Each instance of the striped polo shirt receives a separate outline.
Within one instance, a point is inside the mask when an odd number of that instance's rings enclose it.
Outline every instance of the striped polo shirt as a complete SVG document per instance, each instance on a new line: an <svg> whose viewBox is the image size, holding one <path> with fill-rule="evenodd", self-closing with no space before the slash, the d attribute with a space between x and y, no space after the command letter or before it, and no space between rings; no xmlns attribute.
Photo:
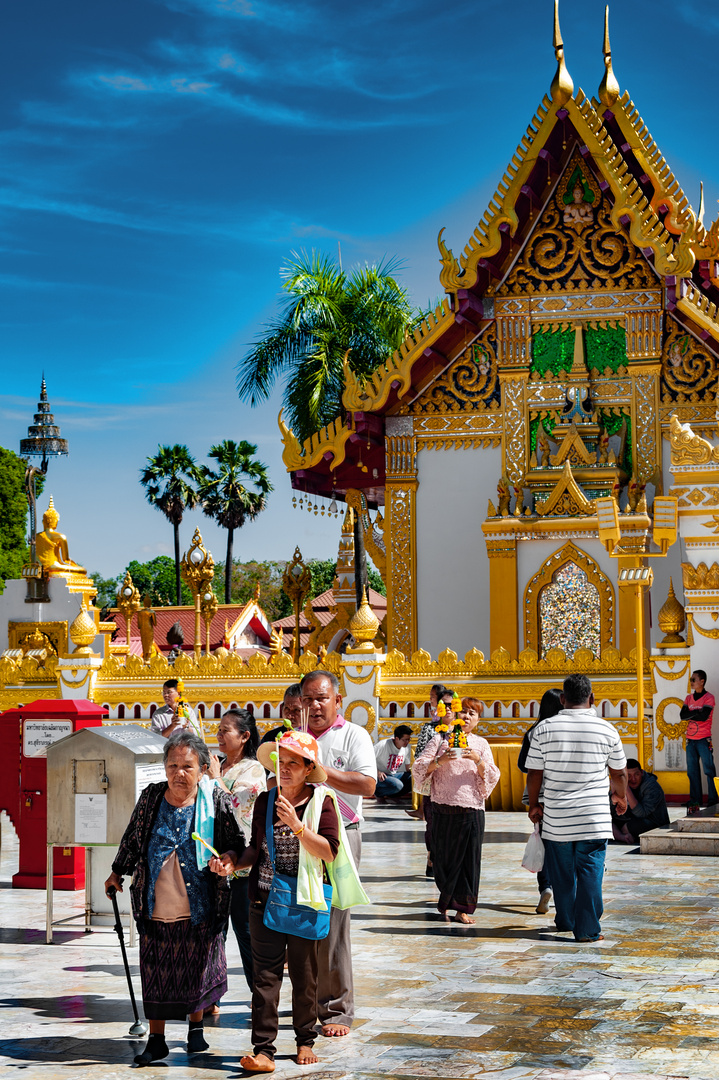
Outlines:
<svg viewBox="0 0 719 1080"><path fill-rule="evenodd" d="M611 723L599 717L594 708L562 709L556 716L543 721L534 729L526 764L527 769L544 771L544 811L542 834L544 838L562 842L611 838L612 826L609 799L608 768L619 769L626 767L626 759L618 732Z"/></svg>

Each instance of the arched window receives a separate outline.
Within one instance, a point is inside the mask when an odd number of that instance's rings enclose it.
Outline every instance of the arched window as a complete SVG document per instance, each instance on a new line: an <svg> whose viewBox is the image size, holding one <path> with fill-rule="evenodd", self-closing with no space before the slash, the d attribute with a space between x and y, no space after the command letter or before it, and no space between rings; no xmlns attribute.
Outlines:
<svg viewBox="0 0 719 1080"><path fill-rule="evenodd" d="M267 719L271 718L271 707L269 703L265 703L263 707L263 719Z"/></svg>
<svg viewBox="0 0 719 1080"><path fill-rule="evenodd" d="M409 702L407 706L407 718L414 718L415 714L415 707L413 702Z"/></svg>
<svg viewBox="0 0 719 1080"><path fill-rule="evenodd" d="M141 705L137 704L134 707L134 719L141 719L142 715L142 710Z"/></svg>
<svg viewBox="0 0 719 1080"><path fill-rule="evenodd" d="M560 648L571 661L578 648L588 649L596 656L601 655L601 613L599 591L588 579L586 572L572 561L566 563L553 574L551 582L543 587L539 596L539 619L540 657L544 658L550 649Z"/></svg>
<svg viewBox="0 0 719 1080"><path fill-rule="evenodd" d="M220 703L216 703L214 707L214 719L220 719L222 715L222 706Z"/></svg>
<svg viewBox="0 0 719 1080"><path fill-rule="evenodd" d="M588 649L596 657L613 644L615 599L612 584L591 556L572 542L568 542L548 558L529 581L524 592L524 647L535 650L544 659L550 649L561 649L570 660L580 648Z"/></svg>
<svg viewBox="0 0 719 1080"><path fill-rule="evenodd" d="M205 704L201 702L198 705L198 714L200 718L205 719Z"/></svg>
<svg viewBox="0 0 719 1080"><path fill-rule="evenodd" d="M119 704L117 712L118 719L125 719L125 708L124 704Z"/></svg>

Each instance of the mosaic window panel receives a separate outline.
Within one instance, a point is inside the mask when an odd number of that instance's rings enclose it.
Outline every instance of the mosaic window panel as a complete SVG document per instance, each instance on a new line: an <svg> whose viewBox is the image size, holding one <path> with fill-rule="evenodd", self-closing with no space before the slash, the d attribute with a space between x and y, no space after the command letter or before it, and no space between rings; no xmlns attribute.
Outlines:
<svg viewBox="0 0 719 1080"><path fill-rule="evenodd" d="M599 591L588 579L587 574L572 561L563 566L553 575L551 583L542 588L539 598L540 654L543 659L551 648L561 648L571 660L578 648L587 648L597 657L601 651L601 611Z"/></svg>

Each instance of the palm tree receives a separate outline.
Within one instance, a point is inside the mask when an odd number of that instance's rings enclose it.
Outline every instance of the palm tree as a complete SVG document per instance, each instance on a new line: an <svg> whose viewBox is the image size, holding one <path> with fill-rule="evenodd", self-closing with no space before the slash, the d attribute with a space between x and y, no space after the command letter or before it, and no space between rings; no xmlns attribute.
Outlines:
<svg viewBox="0 0 719 1080"><path fill-rule="evenodd" d="M267 398L281 372L287 375L283 402L293 430L302 441L341 413L344 361L347 352L350 369L361 379L367 378L385 358L394 351L417 320L407 294L392 275L400 268L395 260L355 269L348 275L329 256L316 252L293 254L282 269L283 291L289 295L278 318L267 327L267 332L238 366L238 394L254 406Z"/></svg>
<svg viewBox="0 0 719 1080"><path fill-rule="evenodd" d="M179 527L186 509L193 509L198 503L198 494L194 486L200 479L199 471L186 446L177 444L173 446L158 446L157 454L147 459L148 464L141 472L140 482L145 488L146 497L149 503L162 512L173 525L174 539L176 589L176 601L179 607L181 600L180 549Z"/></svg>
<svg viewBox="0 0 719 1080"><path fill-rule="evenodd" d="M266 507L266 496L274 489L267 475L267 466L256 459L257 446L244 440L237 443L227 439L210 449L208 456L216 460L219 468L217 473L207 466L202 466L199 495L204 513L228 531L225 567L225 603L231 603L231 586L234 531L242 527L246 521L254 519Z"/></svg>

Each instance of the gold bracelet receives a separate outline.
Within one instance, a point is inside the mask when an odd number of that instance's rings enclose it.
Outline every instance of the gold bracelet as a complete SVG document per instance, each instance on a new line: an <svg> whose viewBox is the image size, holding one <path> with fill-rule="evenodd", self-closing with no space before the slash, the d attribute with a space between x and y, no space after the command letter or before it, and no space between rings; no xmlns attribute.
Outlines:
<svg viewBox="0 0 719 1080"><path fill-rule="evenodd" d="M305 827L303 823L298 831L293 833L293 835L299 838L303 833L305 829Z"/></svg>

